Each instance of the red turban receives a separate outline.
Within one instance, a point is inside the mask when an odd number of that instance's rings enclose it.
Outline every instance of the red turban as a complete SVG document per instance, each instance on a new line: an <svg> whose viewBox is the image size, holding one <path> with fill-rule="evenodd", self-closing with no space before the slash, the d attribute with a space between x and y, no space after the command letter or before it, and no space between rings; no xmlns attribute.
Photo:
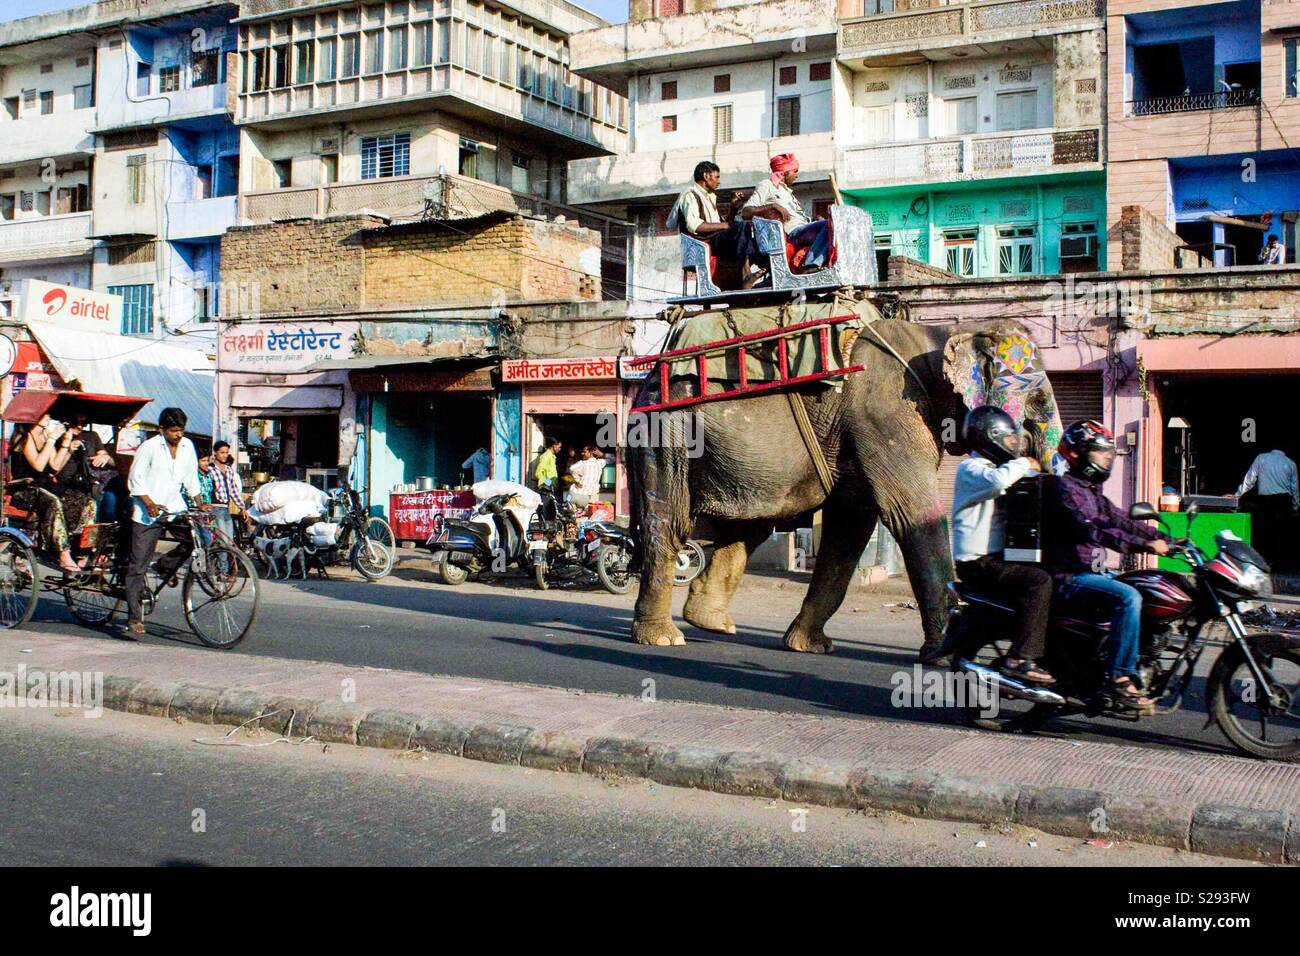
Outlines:
<svg viewBox="0 0 1300 956"><path fill-rule="evenodd" d="M781 184L784 174L788 171L799 169L799 162L793 153L786 153L773 156L770 160L770 167L772 171L770 178L774 184Z"/></svg>

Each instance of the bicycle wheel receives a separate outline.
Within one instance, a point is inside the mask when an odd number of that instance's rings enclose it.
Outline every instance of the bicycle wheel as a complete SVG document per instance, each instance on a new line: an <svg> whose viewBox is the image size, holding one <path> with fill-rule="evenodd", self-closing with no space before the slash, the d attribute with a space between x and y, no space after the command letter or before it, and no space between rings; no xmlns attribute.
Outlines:
<svg viewBox="0 0 1300 956"><path fill-rule="evenodd" d="M21 626L30 620L36 607L40 585L40 575L34 554L26 545L15 539L6 537L0 539L0 626L7 629Z"/></svg>
<svg viewBox="0 0 1300 956"><path fill-rule="evenodd" d="M699 543L689 539L677 554L674 567L674 586L686 586L697 577L704 569L707 563L707 558L703 548Z"/></svg>
<svg viewBox="0 0 1300 956"><path fill-rule="evenodd" d="M395 537L390 525L383 519L379 517L371 517L366 523L366 537L377 542L391 553L395 555L396 547Z"/></svg>
<svg viewBox="0 0 1300 956"><path fill-rule="evenodd" d="M105 589L93 587L81 588L68 586L63 589L66 606L75 619L85 625L95 627L108 624L121 603L121 599L111 594Z"/></svg>
<svg viewBox="0 0 1300 956"><path fill-rule="evenodd" d="M187 623L196 636L207 646L220 648L231 648L238 644L254 627L258 613L260 597L257 573L251 561L243 554L223 545L214 545L204 550L202 562L192 561L186 573L182 595L184 614Z"/></svg>

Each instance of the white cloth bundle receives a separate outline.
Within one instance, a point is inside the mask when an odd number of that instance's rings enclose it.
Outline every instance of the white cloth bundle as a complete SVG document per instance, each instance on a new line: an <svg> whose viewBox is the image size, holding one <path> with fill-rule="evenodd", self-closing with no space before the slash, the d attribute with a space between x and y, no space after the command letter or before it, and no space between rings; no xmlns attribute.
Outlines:
<svg viewBox="0 0 1300 956"><path fill-rule="evenodd" d="M317 510L304 512L303 516L324 513L328 506L328 497L324 492L307 482L293 481L272 481L258 488L253 495L252 502L253 509L264 514L270 513L286 507L292 503L311 503Z"/></svg>
<svg viewBox="0 0 1300 956"><path fill-rule="evenodd" d="M471 489L477 501L481 502L492 497L502 495L512 495L516 497L520 505L526 508L534 509L540 505L541 501L540 496L534 491L519 483L499 480L486 480L472 485Z"/></svg>

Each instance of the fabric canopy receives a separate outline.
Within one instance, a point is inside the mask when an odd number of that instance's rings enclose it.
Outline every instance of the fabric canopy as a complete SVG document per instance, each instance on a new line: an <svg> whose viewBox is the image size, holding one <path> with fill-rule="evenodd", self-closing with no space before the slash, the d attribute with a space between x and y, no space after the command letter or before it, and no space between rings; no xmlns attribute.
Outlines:
<svg viewBox="0 0 1300 956"><path fill-rule="evenodd" d="M213 435L215 373L211 361L201 352L159 341L70 328L47 322L31 321L27 327L64 380L78 383L84 391L123 396L145 396L151 400L137 416L142 423L155 424L163 408L173 406L182 409L188 417L187 432L208 438Z"/></svg>
<svg viewBox="0 0 1300 956"><path fill-rule="evenodd" d="M78 392L25 389L16 394L3 410L2 420L13 422L37 423L48 413L54 420L68 422L82 414L86 415L91 424L117 425L131 418L150 401L146 398Z"/></svg>

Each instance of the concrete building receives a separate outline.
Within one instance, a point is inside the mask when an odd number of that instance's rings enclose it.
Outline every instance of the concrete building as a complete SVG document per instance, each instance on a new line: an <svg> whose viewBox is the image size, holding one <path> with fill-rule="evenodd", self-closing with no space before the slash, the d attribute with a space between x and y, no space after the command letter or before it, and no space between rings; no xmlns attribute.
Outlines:
<svg viewBox="0 0 1300 956"><path fill-rule="evenodd" d="M1179 255L1188 265L1255 265L1269 234L1276 234L1287 249L1283 261L1295 263L1296 222L1300 214L1300 114L1296 51L1300 29L1300 5L1282 0L1239 0L1214 3L1191 0L1111 0L1107 7L1108 85L1108 222L1116 223L1124 206L1138 206L1172 229L1190 249ZM1110 236L1111 256L1119 255L1117 236Z"/></svg>
<svg viewBox="0 0 1300 956"><path fill-rule="evenodd" d="M769 174L770 156L793 151L802 163L796 194L811 214L830 202L834 193L830 181L836 165L833 126L836 91L843 83L843 71L835 65L835 9L829 0L767 0L741 4L703 0L633 0L628 23L579 33L571 41L571 66L575 73L628 94L630 117L627 150L617 155L574 161L569 170L571 201L636 223L628 299L659 300L682 292L678 233L664 224L675 197L690 184L694 166L703 159L721 166L723 200L735 189L748 191Z"/></svg>
<svg viewBox="0 0 1300 956"><path fill-rule="evenodd" d="M896 4L887 0L839 0L838 66L842 85L835 112L838 184L846 200L872 211L881 267L893 253L969 277L1091 271L1105 268L1105 187L1102 169L1103 25L1100 0Z"/></svg>
<svg viewBox="0 0 1300 956"><path fill-rule="evenodd" d="M568 39L574 32L603 25L605 21L564 0L520 0L512 3L436 0L390 0L386 3L310 3L305 0L249 0L238 19L241 222L251 224L305 216L333 216L369 211L396 218L467 215L498 209L574 217L578 211L566 208L568 160L623 151L627 119L625 98L568 72ZM624 236L617 223L591 215L583 223L603 232L607 276L621 281Z"/></svg>

